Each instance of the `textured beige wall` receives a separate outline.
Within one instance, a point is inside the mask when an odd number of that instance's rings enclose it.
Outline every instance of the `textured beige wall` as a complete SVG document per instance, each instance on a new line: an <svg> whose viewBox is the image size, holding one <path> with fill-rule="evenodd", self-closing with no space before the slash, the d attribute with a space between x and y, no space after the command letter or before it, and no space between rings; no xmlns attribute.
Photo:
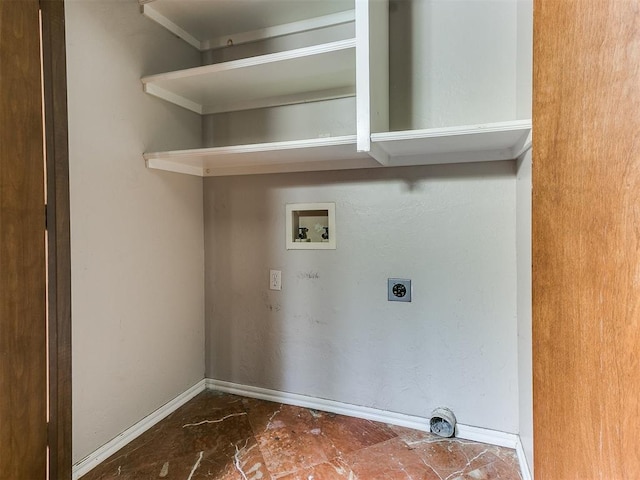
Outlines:
<svg viewBox="0 0 640 480"><path fill-rule="evenodd" d="M194 65L198 63L198 53L141 15L136 1L66 1L71 207L73 325L73 458L76 462L203 378L203 262L202 179L147 170L141 155L145 149L197 147L200 137L200 120L194 115L143 94L139 76Z"/></svg>
<svg viewBox="0 0 640 480"><path fill-rule="evenodd" d="M519 111L519 88L524 87L527 96L526 85L518 85L519 72L517 33L518 28L517 3L512 1L442 0L390 0L390 128L398 130L477 124L527 118L524 112Z"/></svg>
<svg viewBox="0 0 640 480"><path fill-rule="evenodd" d="M136 1L71 1L67 3L73 264L74 364L74 462L91 452L203 377L205 349L208 376L417 415L427 415L435 405L453 406L463 423L514 432L519 431L516 281L516 186L513 162L368 171L206 179L207 348L203 344L204 328L202 179L146 170L140 152L200 146L200 120L196 115L142 94L139 76L197 65L198 53L139 14ZM515 106L517 45L488 60L486 55L469 54L487 68L473 100L456 94L456 84L441 80L402 84L408 69L419 76L459 57L451 53L476 49L485 52L513 34L516 7L495 4L490 23L493 34L469 39L454 32L458 42L443 49L424 39L425 56L403 48L398 29L413 37L420 31L405 25L412 18L466 29L442 1L430 9L412 2L412 11L392 10L397 40L392 47L392 91L394 128L423 127L521 117ZM204 139L220 141L277 138L293 123L322 135L350 129L354 119L345 114L351 98L330 103L336 111L309 116L300 105L270 110L269 124L251 111L205 120ZM286 202L337 201L338 251L284 252L284 206ZM415 302L402 306L386 303L386 277L407 276L414 279ZM267 291L268 269L283 269L283 292ZM455 78L465 81L464 63L451 66L464 70ZM423 83L432 89L414 92Z"/></svg>
<svg viewBox="0 0 640 480"><path fill-rule="evenodd" d="M206 259L207 377L426 417L438 406L451 406L461 423L514 433L518 432L518 366L516 300L516 181L514 161L440 166L279 175L210 178L205 180L205 237ZM336 202L336 250L285 250L285 207L287 203ZM388 302L386 288L389 277L413 279L413 303ZM268 289L269 269L282 270L282 292Z"/></svg>

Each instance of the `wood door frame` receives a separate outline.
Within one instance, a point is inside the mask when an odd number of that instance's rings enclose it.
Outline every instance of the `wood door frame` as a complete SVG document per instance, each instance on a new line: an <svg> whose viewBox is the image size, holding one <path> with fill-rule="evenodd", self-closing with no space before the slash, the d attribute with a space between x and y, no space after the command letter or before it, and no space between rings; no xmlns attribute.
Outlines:
<svg viewBox="0 0 640 480"><path fill-rule="evenodd" d="M46 475L47 423L46 293L43 138L38 0L0 1L0 360L0 479L39 479Z"/></svg>
<svg viewBox="0 0 640 480"><path fill-rule="evenodd" d="M69 165L65 30L64 0L40 0L42 24L42 45L44 92L46 172L47 193L48 269L49 369L49 467L51 480L71 479L72 461L72 439L71 418L72 414L71 363L71 279L70 234Z"/></svg>
<svg viewBox="0 0 640 480"><path fill-rule="evenodd" d="M537 479L571 480L578 479L640 479L640 361L640 68L640 0L618 0L610 2L583 2L579 0L536 0L534 6L533 194L533 327L534 471Z"/></svg>

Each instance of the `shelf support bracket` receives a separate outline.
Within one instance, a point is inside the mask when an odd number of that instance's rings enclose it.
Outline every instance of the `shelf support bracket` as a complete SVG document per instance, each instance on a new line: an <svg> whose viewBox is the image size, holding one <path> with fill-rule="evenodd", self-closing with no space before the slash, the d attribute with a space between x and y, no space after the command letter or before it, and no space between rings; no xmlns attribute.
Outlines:
<svg viewBox="0 0 640 480"><path fill-rule="evenodd" d="M380 165L385 166L390 166L390 157L388 153L382 148L378 145L372 142L370 146L370 151L368 152L370 156L376 160Z"/></svg>

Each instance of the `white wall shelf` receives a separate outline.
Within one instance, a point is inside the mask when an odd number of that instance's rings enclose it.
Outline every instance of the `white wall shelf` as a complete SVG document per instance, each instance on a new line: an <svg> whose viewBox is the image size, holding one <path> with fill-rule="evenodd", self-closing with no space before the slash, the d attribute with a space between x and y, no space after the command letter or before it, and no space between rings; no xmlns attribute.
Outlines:
<svg viewBox="0 0 640 480"><path fill-rule="evenodd" d="M271 54L144 77L142 81L146 92L200 114L208 114L266 107L349 96L355 95L355 38Z"/></svg>
<svg viewBox="0 0 640 480"><path fill-rule="evenodd" d="M516 159L530 140L531 120L520 120L527 112L519 102L518 78L528 77L526 70L529 40L515 27L519 20L517 2L479 6L473 12L484 15L477 31L479 40L489 30L497 32L478 48L467 48L448 41L448 29L442 30L439 55L459 60L450 65L426 51L415 58L406 52L420 49L418 43L390 51L413 63L399 72L389 68L389 0L338 0L289 2L281 0L184 0L141 0L143 13L200 50L217 49L255 41L271 45L270 40L281 36L275 54L247 44L228 58L241 53L244 58L178 71L143 77L144 91L204 116L204 126L217 119L216 130L203 128L203 144L216 146L189 150L144 153L147 167L202 176L210 176L507 160ZM484 97L473 96L474 86L461 81L475 76L457 70L468 55L476 57L483 48L496 48L513 39L504 55L493 54L491 67L480 73ZM355 96L355 102L346 109L323 110L324 122L304 121L320 110L304 105L304 111L296 111L298 122L278 112L276 108ZM440 104L426 97L420 86L426 84L454 102L460 126L420 128L436 121L447 121ZM422 0L401 5L407 11L394 21L396 36L412 31L414 13L424 17ZM391 90L398 103L393 110L430 120L408 123L411 130L395 131L389 124ZM438 4L434 14L449 25L465 30L469 17L459 18L455 4ZM289 41L300 32L310 32L312 40L323 42L295 49ZM355 38L337 39L333 26L354 23ZM425 58L437 59L445 68L442 72L424 69ZM459 82L449 89L447 77L448 68ZM497 13L511 19L494 26L492 22ZM411 75L413 66L420 74L403 82L399 75ZM325 125L334 118L338 127L334 133ZM398 28L398 18L412 25ZM415 42L423 38L419 35L408 39ZM356 118L353 126L344 120ZM415 96L405 99L403 91ZM396 74L393 86L388 78ZM239 117L243 110L249 116Z"/></svg>
<svg viewBox="0 0 640 480"><path fill-rule="evenodd" d="M149 168L202 176L215 176L266 173L348 169L381 167L381 163L377 161L367 152L356 152L356 135L349 136L234 146L163 152L145 153L144 157ZM444 128L373 134L371 138L374 146L378 146L389 156L388 166L400 166L509 160L516 158L527 146L531 129L531 121L516 121L472 126Z"/></svg>
<svg viewBox="0 0 640 480"><path fill-rule="evenodd" d="M150 153L145 153L144 157L149 168L202 176L217 176L264 173L291 172L347 169L376 167L381 165L365 152L356 152L356 135L349 136L257 144Z"/></svg>
<svg viewBox="0 0 640 480"><path fill-rule="evenodd" d="M335 0L286 2L255 0L218 0L214 2L199 0L185 0L178 2L174 0L140 0L143 14L161 25L196 48L202 51L226 46L258 41L354 21L354 0Z"/></svg>
<svg viewBox="0 0 640 480"><path fill-rule="evenodd" d="M428 164L461 163L479 161L495 161L515 159L525 150L531 130L531 120L522 120L479 125L462 126L392 132L375 133L371 135L372 143L380 147L389 157L389 166L421 165Z"/></svg>

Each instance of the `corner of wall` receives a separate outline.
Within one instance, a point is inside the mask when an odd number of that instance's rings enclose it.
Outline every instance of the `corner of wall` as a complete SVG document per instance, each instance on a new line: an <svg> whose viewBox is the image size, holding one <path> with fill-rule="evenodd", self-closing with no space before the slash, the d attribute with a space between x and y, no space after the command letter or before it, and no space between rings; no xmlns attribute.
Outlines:
<svg viewBox="0 0 640 480"><path fill-rule="evenodd" d="M200 120L197 115L146 96L140 82L140 75L199 61L199 53L140 14L137 2L68 2L65 7L69 128L73 345L73 461L77 461L204 377L204 252L202 202L202 179L146 169L142 155L152 141L184 145L200 143Z"/></svg>
<svg viewBox="0 0 640 480"><path fill-rule="evenodd" d="M532 259L531 248L532 244L531 237L532 201L531 197L532 179L532 154L530 148L517 160L516 201L516 216L517 284L518 351L518 375L520 439L522 444L522 453L521 464L524 460L531 473L533 468L533 399L532 386L533 382L532 371L532 275L531 271Z"/></svg>

